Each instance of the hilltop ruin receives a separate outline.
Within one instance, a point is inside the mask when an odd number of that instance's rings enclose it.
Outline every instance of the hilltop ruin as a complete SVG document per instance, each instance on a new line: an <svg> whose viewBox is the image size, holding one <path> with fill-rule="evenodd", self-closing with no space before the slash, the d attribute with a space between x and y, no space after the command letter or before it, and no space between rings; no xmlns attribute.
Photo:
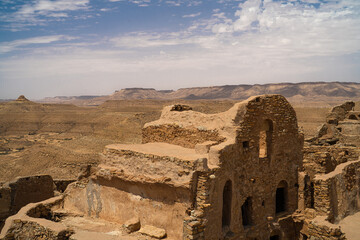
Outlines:
<svg viewBox="0 0 360 240"><path fill-rule="evenodd" d="M76 183L69 184L65 194L39 203L26 206L17 214L7 219L0 238L7 239L44 235L48 239L85 239L89 229L79 226L79 222L89 220L109 226L115 226L121 239L230 239L269 240L283 239L351 239L343 226L346 218L356 217L360 207L359 190L360 162L359 147L356 143L356 132L346 130L348 118L358 127L360 120L349 117L354 113L345 105L345 118L335 116L337 123L336 128L340 133L336 142L324 140L329 133L323 126L320 134L303 148L304 138L298 127L295 111L285 98L280 95L265 95L252 97L235 105L228 111L216 114L205 114L193 111L187 106L168 106L163 109L160 119L146 124L142 131L142 144L109 144L103 152L102 162L96 167L87 167ZM98 239L111 239L97 228ZM349 139L355 139L350 145L346 145ZM334 124L329 119L326 124ZM333 129L331 125L325 128Z"/></svg>

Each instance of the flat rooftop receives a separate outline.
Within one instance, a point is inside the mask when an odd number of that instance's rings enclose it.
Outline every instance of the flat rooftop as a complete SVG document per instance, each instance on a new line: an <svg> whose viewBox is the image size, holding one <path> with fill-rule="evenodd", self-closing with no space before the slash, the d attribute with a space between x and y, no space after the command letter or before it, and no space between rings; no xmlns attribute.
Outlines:
<svg viewBox="0 0 360 240"><path fill-rule="evenodd" d="M158 143L135 144L116 144L106 145L106 149L112 150L123 151L129 151L143 154L148 155L155 155L161 157L172 157L184 160L194 161L200 158L208 158L208 154L199 154L195 152L195 149L186 148L176 145L166 143L162 143L156 142Z"/></svg>

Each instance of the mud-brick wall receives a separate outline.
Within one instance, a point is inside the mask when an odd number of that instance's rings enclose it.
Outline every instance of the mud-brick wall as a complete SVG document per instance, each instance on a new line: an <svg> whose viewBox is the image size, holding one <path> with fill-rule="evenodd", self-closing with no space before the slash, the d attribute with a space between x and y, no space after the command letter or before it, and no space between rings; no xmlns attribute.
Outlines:
<svg viewBox="0 0 360 240"><path fill-rule="evenodd" d="M3 218L4 219L9 216L9 211L11 204L11 189L8 187L3 186L5 187L0 187L0 222Z"/></svg>
<svg viewBox="0 0 360 240"><path fill-rule="evenodd" d="M346 240L345 234L343 233L342 232L340 228L331 228L327 226L321 225L317 225L316 223L310 222L308 225L308 239L314 239L333 240Z"/></svg>
<svg viewBox="0 0 360 240"><path fill-rule="evenodd" d="M11 211L15 213L21 208L29 203L42 201L50 198L54 196L54 186L52 177L49 175L43 175L39 176L33 176L18 178L16 180L9 183L9 187L11 188L11 196L12 202L11 207Z"/></svg>
<svg viewBox="0 0 360 240"><path fill-rule="evenodd" d="M356 161L360 155L360 150L355 147L344 147L322 146L311 146L309 147L304 147L303 151L304 155L303 164L305 170L312 178L315 174L322 173L328 173L334 170L337 165L350 161Z"/></svg>
<svg viewBox="0 0 360 240"><path fill-rule="evenodd" d="M1 187L0 188L0 232L4 224L6 218L10 215L11 199L11 189L8 187L3 186Z"/></svg>
<svg viewBox="0 0 360 240"><path fill-rule="evenodd" d="M331 179L327 179L329 180L321 180L315 181L314 188L314 207L319 214L322 215L326 215L330 210L330 187Z"/></svg>
<svg viewBox="0 0 360 240"><path fill-rule="evenodd" d="M28 221L24 221L19 219L15 219L17 220L14 220L10 228L7 232L4 238L4 239L8 240L9 239L35 239L58 240L65 240L69 239L69 238L72 233L71 231L63 231L57 232L53 230L40 225L40 224L34 222Z"/></svg>
<svg viewBox="0 0 360 240"><path fill-rule="evenodd" d="M18 178L13 181L3 184L0 188L0 231L4 221L7 217L16 213L21 208L29 203L42 201L46 199L50 198L54 196L54 189L53 180L51 176L47 175L42 175L38 176L33 176Z"/></svg>
<svg viewBox="0 0 360 240"><path fill-rule="evenodd" d="M224 138L219 136L218 132L215 130L207 130L199 128L186 129L179 126L175 124L167 124L163 125L155 126L150 126L142 129L142 143L159 142L164 142L177 145L188 148L194 148L196 144L202 143L207 141L211 141L220 142L224 141Z"/></svg>
<svg viewBox="0 0 360 240"><path fill-rule="evenodd" d="M205 240L204 232L206 227L207 220L206 219L207 210L210 206L209 201L209 189L210 185L209 182L209 178L210 172L202 172L198 173L197 182L195 202L193 208L189 209L190 215L184 219L183 238L185 240Z"/></svg>
<svg viewBox="0 0 360 240"><path fill-rule="evenodd" d="M331 175L327 179L326 177L315 179L315 209L320 213L327 216L328 220L333 223L338 221L360 209L360 193L359 185L360 171L360 160L355 162L349 163L345 163L343 166L339 165L340 169L334 170L340 173Z"/></svg>

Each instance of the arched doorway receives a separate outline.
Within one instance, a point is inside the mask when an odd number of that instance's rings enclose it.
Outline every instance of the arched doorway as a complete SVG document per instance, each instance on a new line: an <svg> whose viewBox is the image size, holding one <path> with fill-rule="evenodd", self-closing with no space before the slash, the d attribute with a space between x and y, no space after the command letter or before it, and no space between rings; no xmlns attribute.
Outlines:
<svg viewBox="0 0 360 240"><path fill-rule="evenodd" d="M288 195L287 197L288 191L288 186L287 182L283 180L278 185L276 191L276 214L287 211L287 205Z"/></svg>
<svg viewBox="0 0 360 240"><path fill-rule="evenodd" d="M245 201L241 207L242 224L244 227L249 226L253 224L253 220L252 215L253 214L252 207L252 198L250 197L248 197Z"/></svg>
<svg viewBox="0 0 360 240"><path fill-rule="evenodd" d="M223 191L223 199L222 218L222 227L229 227L231 222L231 212L232 194L232 184L230 180L228 180L225 185Z"/></svg>

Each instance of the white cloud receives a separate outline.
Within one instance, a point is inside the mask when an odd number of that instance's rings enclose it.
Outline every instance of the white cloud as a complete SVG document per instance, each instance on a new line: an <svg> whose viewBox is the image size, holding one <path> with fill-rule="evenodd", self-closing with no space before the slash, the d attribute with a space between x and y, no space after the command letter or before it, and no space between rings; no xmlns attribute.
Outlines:
<svg viewBox="0 0 360 240"><path fill-rule="evenodd" d="M199 12L197 13L185 15L181 16L184 18L193 18L201 15L201 12Z"/></svg>
<svg viewBox="0 0 360 240"><path fill-rule="evenodd" d="M190 6L188 7L193 6L198 6L202 4L203 2L199 0L192 0L194 1L190 1L187 6Z"/></svg>
<svg viewBox="0 0 360 240"><path fill-rule="evenodd" d="M179 1L169 0L170 1L165 1L165 3L171 6L181 6L181 3L183 2Z"/></svg>
<svg viewBox="0 0 360 240"><path fill-rule="evenodd" d="M138 5L140 7L145 7L149 6L149 5L151 2L151 0L108 0L111 2L123 2L127 1L134 4Z"/></svg>
<svg viewBox="0 0 360 240"><path fill-rule="evenodd" d="M74 38L62 35L54 35L50 36L45 36L30 38L18 40L16 40L9 42L4 42L0 43L0 53L5 53L13 51L17 49L18 47L25 46L33 44L45 44L54 42L62 40L69 40L74 39Z"/></svg>
<svg viewBox="0 0 360 240"><path fill-rule="evenodd" d="M80 10L88 8L89 0L57 0L53 1L47 0L33 0L28 3L21 6L16 12L2 16L2 20L9 23L9 28L14 31L21 30L27 26L40 25L45 25L51 18L55 19L68 17L67 11L73 11ZM46 20L42 18L49 18Z"/></svg>

